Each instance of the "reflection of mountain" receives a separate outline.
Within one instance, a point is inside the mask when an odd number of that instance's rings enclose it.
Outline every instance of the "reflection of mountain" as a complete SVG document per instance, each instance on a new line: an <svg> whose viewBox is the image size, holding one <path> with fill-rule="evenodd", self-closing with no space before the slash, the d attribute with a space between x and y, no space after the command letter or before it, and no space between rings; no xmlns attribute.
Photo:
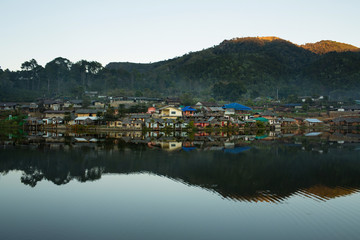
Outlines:
<svg viewBox="0 0 360 240"><path fill-rule="evenodd" d="M217 193L226 198L245 201L264 201L277 202L295 194L324 200L353 193L360 187L360 152L353 150L353 146L340 149L329 146L323 154L313 151L305 151L297 145L265 145L254 146L243 151L234 152L218 151L163 151L159 149L150 149L143 145L127 144L119 142L116 150L84 147L66 151L37 148L11 148L0 151L0 170L3 174L13 170L19 170L24 172L21 181L31 186L35 186L37 182L46 179L58 184L65 184L74 179L82 182L100 179L102 174L112 173L123 174L149 172L200 187Z"/></svg>

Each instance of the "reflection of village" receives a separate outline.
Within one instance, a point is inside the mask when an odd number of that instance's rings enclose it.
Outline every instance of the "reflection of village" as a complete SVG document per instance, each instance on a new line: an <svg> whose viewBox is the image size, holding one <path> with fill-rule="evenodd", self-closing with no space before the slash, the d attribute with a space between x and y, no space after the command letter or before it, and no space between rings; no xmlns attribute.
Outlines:
<svg viewBox="0 0 360 240"><path fill-rule="evenodd" d="M243 133L236 135L225 133L209 133L203 132L194 134L175 132L168 134L157 132L113 132L97 134L82 134L67 132L30 132L21 139L10 134L5 139L2 135L1 142L3 153L20 146L36 150L31 160L27 154L15 162L10 159L0 159L0 172L7 172L15 169L25 172L20 181L34 187L39 180L47 179L59 185L65 184L74 179L84 182L98 180L103 174L149 172L202 188L217 193L227 199L239 201L279 203L294 195L322 201L355 193L360 189L360 162L356 161L360 147L360 134L356 132L306 132L298 130L283 132ZM55 157L49 163L49 156ZM292 155L297 158L289 161ZM74 153L77 157L74 162Z"/></svg>
<svg viewBox="0 0 360 240"><path fill-rule="evenodd" d="M279 131L254 132L252 133L240 132L236 134L225 132L201 132L191 133L178 131L168 133L156 131L152 132L132 131L93 133L77 133L62 131L51 132L47 131L29 132L21 141L26 144L45 145L51 148L65 148L87 147L100 148L106 146L106 149L110 149L117 150L119 143L132 144L141 144L145 146L149 149L160 149L166 151L224 151L230 153L238 153L248 150L253 145L285 143L300 147L305 150L304 143L313 142L317 147L312 150L322 152L321 148L326 146L335 144L340 147L345 144L354 143L360 143L360 131L355 131L337 130L326 132L312 132L308 130L292 129ZM7 139L2 143L8 143L12 144L12 136L10 133Z"/></svg>

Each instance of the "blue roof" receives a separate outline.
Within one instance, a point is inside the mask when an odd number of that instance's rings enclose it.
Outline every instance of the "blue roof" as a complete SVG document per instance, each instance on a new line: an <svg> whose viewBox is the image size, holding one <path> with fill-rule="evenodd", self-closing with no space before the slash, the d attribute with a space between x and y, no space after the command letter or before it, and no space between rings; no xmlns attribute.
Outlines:
<svg viewBox="0 0 360 240"><path fill-rule="evenodd" d="M196 111L196 109L195 109L190 106L186 106L181 110L184 111Z"/></svg>
<svg viewBox="0 0 360 240"><path fill-rule="evenodd" d="M185 147L183 146L182 148L184 151L189 152L196 149L196 147Z"/></svg>
<svg viewBox="0 0 360 240"><path fill-rule="evenodd" d="M302 104L294 103L291 103L287 104L282 105L286 107L291 107L302 106Z"/></svg>
<svg viewBox="0 0 360 240"><path fill-rule="evenodd" d="M232 149L224 149L225 154L226 153L237 154L248 150L252 148L248 146L244 146L246 147L236 147Z"/></svg>
<svg viewBox="0 0 360 240"><path fill-rule="evenodd" d="M222 107L226 109L227 108L234 108L236 110L240 110L245 111L252 110L251 108L237 103L229 103L231 104L226 104Z"/></svg>

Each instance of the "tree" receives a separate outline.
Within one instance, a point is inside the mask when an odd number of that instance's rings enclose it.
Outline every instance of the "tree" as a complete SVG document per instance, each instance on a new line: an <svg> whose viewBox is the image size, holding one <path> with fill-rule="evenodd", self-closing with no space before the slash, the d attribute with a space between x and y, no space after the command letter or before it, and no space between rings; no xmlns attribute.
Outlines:
<svg viewBox="0 0 360 240"><path fill-rule="evenodd" d="M135 93L135 97L143 97L143 93L139 90L138 89Z"/></svg>
<svg viewBox="0 0 360 240"><path fill-rule="evenodd" d="M66 89L65 81L69 79L69 74L73 63L69 61L70 60L63 58L59 57L57 58L56 58L52 61L46 64L45 69L47 74L48 84L47 89L49 94L50 92L51 94L50 89L51 81L56 81L52 84L56 85L56 91L52 91L60 95L61 91Z"/></svg>
<svg viewBox="0 0 360 240"><path fill-rule="evenodd" d="M64 122L67 124L70 120L71 122L71 116L69 112L67 112L64 117Z"/></svg>
<svg viewBox="0 0 360 240"><path fill-rule="evenodd" d="M180 98L182 103L186 106L190 106L195 104L194 100L191 94L187 93L185 93L181 95Z"/></svg>
<svg viewBox="0 0 360 240"><path fill-rule="evenodd" d="M75 69L77 70L77 74L78 74L80 78L80 83L86 90L89 85L94 79L94 76L98 74L103 68L103 67L99 62L93 61L90 62L85 60L81 60L74 64Z"/></svg>
<svg viewBox="0 0 360 240"><path fill-rule="evenodd" d="M103 119L105 121L111 121L116 120L115 111L113 107L109 107L105 113Z"/></svg>
<svg viewBox="0 0 360 240"><path fill-rule="evenodd" d="M29 87L29 89L34 90L35 88L35 83L37 83L37 90L41 89L40 88L40 82L39 73L43 68L39 65L35 59L31 59L31 60L25 62L21 64L21 69L27 73L27 78L31 80L31 84Z"/></svg>
<svg viewBox="0 0 360 240"><path fill-rule="evenodd" d="M82 106L85 108L87 108L91 103L91 102L89 97L84 97L83 100Z"/></svg>
<svg viewBox="0 0 360 240"><path fill-rule="evenodd" d="M242 94L246 92L246 90L242 83L237 82L233 82L227 83L220 82L215 84L214 85L212 91L215 98L227 100L234 101L238 100L241 96Z"/></svg>

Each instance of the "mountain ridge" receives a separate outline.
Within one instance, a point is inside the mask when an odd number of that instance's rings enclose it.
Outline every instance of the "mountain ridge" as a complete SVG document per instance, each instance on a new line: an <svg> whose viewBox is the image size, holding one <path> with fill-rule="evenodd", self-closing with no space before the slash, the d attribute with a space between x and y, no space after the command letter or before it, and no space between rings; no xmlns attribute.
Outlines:
<svg viewBox="0 0 360 240"><path fill-rule="evenodd" d="M195 52L191 52L175 58L150 64L132 65L128 63L110 63L105 67L115 70L126 70L136 74L141 73L151 84L142 83L147 87L151 89L150 85L157 85L159 89L163 89L167 94L174 95L191 90L195 94L204 93L212 95L221 100L221 96L215 96L212 88L220 82L225 89L228 83L236 83L240 90L244 86L247 90L247 97L253 97L267 95L274 95L278 88L286 96L293 94L328 94L333 91L350 91L358 88L360 76L360 53L358 48L349 44L340 43L333 41L320 41L311 45L299 45L277 37L271 36L269 37L257 37L235 38L223 41L216 46ZM231 99L236 99L245 93L239 90L240 94ZM142 81L140 77L137 82L141 85ZM226 90L221 94L227 94Z"/></svg>
<svg viewBox="0 0 360 240"><path fill-rule="evenodd" d="M231 44L235 43L256 42L260 45L264 45L267 42L279 41L286 42L304 49L314 53L320 55L331 52L360 52L360 48L350 44L335 41L331 40L321 40L314 43L296 44L288 40L283 39L275 36L265 36L263 37L251 37L233 38L228 40L224 40L219 44L213 47L207 49L191 52L192 53L197 53L202 52L215 47L220 47L225 45L229 43ZM124 64L135 64L141 66L149 65L169 61L167 60L163 60L158 62L150 63L142 63L120 62L111 62L106 65L107 68L110 65L111 68L113 64L119 63ZM169 60L175 59L181 57L175 57ZM322 49L316 49L320 47ZM188 54L184 54L184 56Z"/></svg>
<svg viewBox="0 0 360 240"><path fill-rule="evenodd" d="M74 63L65 58L59 57L42 67L33 59L22 64L22 71L0 70L0 100L5 101L43 97L66 96L81 97L85 91L97 91L104 95L116 96L121 95L130 95L157 97L191 95L199 99L208 100L213 98L217 100L236 101L240 99L253 99L259 97L272 97L287 98L298 95L326 95L332 99L347 98L360 99L360 52L357 47L332 41L325 41L302 47L291 42L277 37L250 37L225 40L215 46L195 52L190 52L178 57L153 63L112 62L104 67L98 62L91 62L84 60ZM322 51L316 53L316 48Z"/></svg>

